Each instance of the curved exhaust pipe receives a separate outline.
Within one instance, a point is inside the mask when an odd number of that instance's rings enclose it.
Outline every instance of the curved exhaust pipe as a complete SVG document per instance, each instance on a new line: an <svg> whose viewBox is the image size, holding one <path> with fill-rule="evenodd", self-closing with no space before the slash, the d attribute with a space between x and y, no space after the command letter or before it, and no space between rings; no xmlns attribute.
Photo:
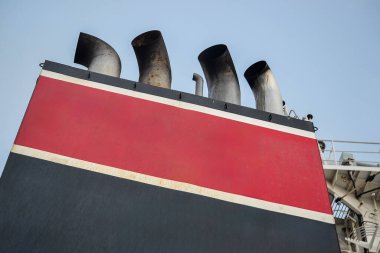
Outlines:
<svg viewBox="0 0 380 253"><path fill-rule="evenodd" d="M108 44L102 40L94 36L81 32L79 36L74 59L74 63L80 64L88 68L89 71L95 72L116 77L120 77L121 69L121 62L119 57L116 51Z"/></svg>
<svg viewBox="0 0 380 253"><path fill-rule="evenodd" d="M245 71L244 75L250 86L253 92L256 102L256 109L265 111L277 114L284 115L283 106L283 101L280 90L273 75L271 70L268 65L265 61L260 61L253 64Z"/></svg>
<svg viewBox="0 0 380 253"><path fill-rule="evenodd" d="M208 48L201 52L198 58L206 78L208 89L208 97L214 99L240 105L241 101L240 88L235 68L230 54L228 49L226 45L220 44Z"/></svg>
<svg viewBox="0 0 380 253"><path fill-rule="evenodd" d="M167 51L161 32L156 30L152 30L154 31L149 31L142 34L133 39L131 43L137 58L139 69L140 76L139 77L139 82L145 83L151 85L170 89L172 77L171 76L171 69L168 55Z"/></svg>
<svg viewBox="0 0 380 253"><path fill-rule="evenodd" d="M198 74L197 73L193 73L193 77L192 80L196 82L195 89L195 95L202 96L203 96L203 85L204 81L202 77Z"/></svg>

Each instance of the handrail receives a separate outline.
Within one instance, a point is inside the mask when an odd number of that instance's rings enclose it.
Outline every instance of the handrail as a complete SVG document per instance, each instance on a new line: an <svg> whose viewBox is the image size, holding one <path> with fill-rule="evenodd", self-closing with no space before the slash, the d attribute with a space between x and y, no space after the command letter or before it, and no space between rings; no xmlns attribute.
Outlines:
<svg viewBox="0 0 380 253"><path fill-rule="evenodd" d="M376 223L371 222L367 221L364 221L362 226L353 229L349 236L345 238L345 240L351 243L353 243L363 248L370 249L372 248L375 238L379 236L378 231L379 225Z"/></svg>
<svg viewBox="0 0 380 253"><path fill-rule="evenodd" d="M374 167L378 167L380 166L380 162L376 161L370 161L360 160L356 160L354 161L365 163L372 163ZM323 161L328 162L328 161L333 162L335 162L335 160L331 159L323 159Z"/></svg>
<svg viewBox="0 0 380 253"><path fill-rule="evenodd" d="M341 140L335 140L319 139L318 142L324 146L322 148L320 145L320 153L323 163L327 165L348 165L346 166L354 165L364 167L380 167L380 160L378 155L380 155L380 142L361 141ZM355 157L344 159L342 161L342 154L344 153L355 155ZM378 149L374 150L367 145L378 147Z"/></svg>
<svg viewBox="0 0 380 253"><path fill-rule="evenodd" d="M334 140L330 139L332 140L324 139L318 139L321 141L328 141L328 142L332 141L338 143L347 143L362 144L369 144L380 145L380 142L376 142L360 141L356 141L340 140Z"/></svg>
<svg viewBox="0 0 380 253"><path fill-rule="evenodd" d="M380 154L380 150L378 151L359 151L343 150L335 150L335 152L341 152L356 153L361 153L376 154ZM325 151L332 151L332 149L325 149Z"/></svg>

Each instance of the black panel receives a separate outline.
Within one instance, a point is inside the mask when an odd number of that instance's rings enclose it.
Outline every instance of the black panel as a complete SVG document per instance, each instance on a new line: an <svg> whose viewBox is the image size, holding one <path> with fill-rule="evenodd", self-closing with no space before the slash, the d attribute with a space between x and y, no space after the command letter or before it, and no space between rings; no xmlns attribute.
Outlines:
<svg viewBox="0 0 380 253"><path fill-rule="evenodd" d="M170 190L82 170L16 154L11 154L0 181L0 252L109 252L200 253L244 252L255 253L339 253L334 225L271 212L187 193Z"/></svg>
<svg viewBox="0 0 380 253"><path fill-rule="evenodd" d="M149 85L109 76L80 69L64 65L49 61L45 61L43 69L62 74L78 78L92 81L113 86L131 90L135 90L140 92L186 102L233 113L253 118L299 129L314 132L314 127L312 122L305 121L276 114L272 114L267 112L246 107L215 100L191 94Z"/></svg>

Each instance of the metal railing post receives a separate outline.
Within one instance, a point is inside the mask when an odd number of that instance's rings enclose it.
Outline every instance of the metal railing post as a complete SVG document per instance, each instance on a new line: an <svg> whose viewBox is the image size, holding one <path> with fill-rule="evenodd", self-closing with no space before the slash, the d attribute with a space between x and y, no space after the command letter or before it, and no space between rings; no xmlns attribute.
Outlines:
<svg viewBox="0 0 380 253"><path fill-rule="evenodd" d="M334 142L335 141L331 140L332 149L334 160L335 165L338 165L336 157L335 149Z"/></svg>

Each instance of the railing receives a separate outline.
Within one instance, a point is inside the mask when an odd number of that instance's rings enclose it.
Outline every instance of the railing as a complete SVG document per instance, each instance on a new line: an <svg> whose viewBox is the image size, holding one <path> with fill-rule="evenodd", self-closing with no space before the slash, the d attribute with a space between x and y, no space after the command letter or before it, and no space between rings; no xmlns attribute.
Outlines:
<svg viewBox="0 0 380 253"><path fill-rule="evenodd" d="M346 239L348 242L353 243L359 246L367 249L371 249L372 248L375 237L379 236L378 231L378 224L371 222L365 221L361 227L355 228L353 230Z"/></svg>
<svg viewBox="0 0 380 253"><path fill-rule="evenodd" d="M373 167L380 167L380 142L364 142L354 141L332 140L319 140L319 144L323 163L327 165L351 165Z"/></svg>

